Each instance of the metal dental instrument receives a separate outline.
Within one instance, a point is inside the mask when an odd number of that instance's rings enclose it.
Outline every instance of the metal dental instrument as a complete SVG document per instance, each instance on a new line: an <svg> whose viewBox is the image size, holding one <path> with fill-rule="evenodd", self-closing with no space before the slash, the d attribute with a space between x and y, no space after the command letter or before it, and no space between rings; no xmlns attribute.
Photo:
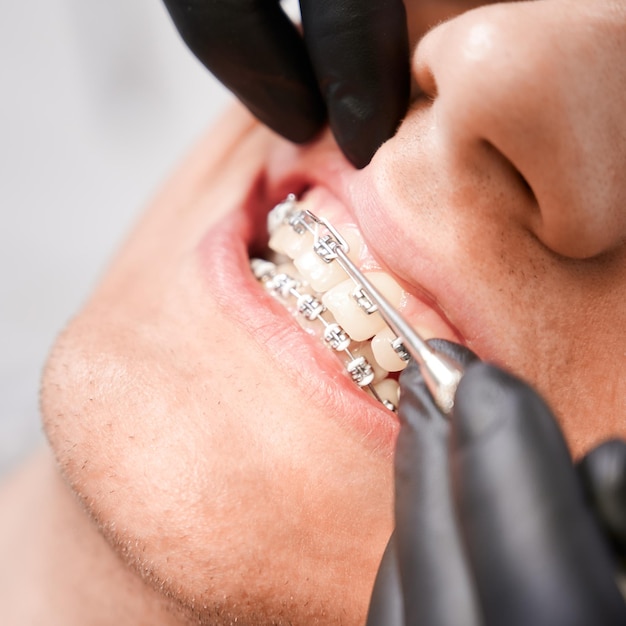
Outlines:
<svg viewBox="0 0 626 626"><path fill-rule="evenodd" d="M463 368L448 357L437 352L430 347L406 321L401 315L371 283L349 258L342 247L338 245L335 250L337 260L349 276L358 283L378 309L382 317L400 340L407 351L418 363L425 382L438 407L447 415L453 410L455 393L463 374Z"/></svg>
<svg viewBox="0 0 626 626"><path fill-rule="evenodd" d="M326 219L318 217L306 210L307 215L316 223L325 227L330 232L331 238L319 238L319 233L315 233L317 247L324 249L318 254L329 261L334 258L344 270L366 294L377 308L385 321L402 343L403 347L418 363L426 384L437 405L444 414L450 414L454 405L455 393L463 374L462 366L446 356L435 351L418 334L401 315L372 284L347 255L349 247L346 241Z"/></svg>

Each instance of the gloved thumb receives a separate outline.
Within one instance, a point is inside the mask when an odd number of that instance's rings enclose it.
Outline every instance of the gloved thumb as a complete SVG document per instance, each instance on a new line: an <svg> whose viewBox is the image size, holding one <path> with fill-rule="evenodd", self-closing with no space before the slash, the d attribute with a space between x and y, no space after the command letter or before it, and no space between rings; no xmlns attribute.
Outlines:
<svg viewBox="0 0 626 626"><path fill-rule="evenodd" d="M579 462L577 469L588 501L600 525L611 543L616 555L626 560L626 441L612 440L604 443L593 450Z"/></svg>

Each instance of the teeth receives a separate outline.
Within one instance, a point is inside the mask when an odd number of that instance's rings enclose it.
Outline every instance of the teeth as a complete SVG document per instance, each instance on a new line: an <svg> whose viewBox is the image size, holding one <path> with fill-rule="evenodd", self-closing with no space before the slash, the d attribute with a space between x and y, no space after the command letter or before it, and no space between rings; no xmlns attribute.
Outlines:
<svg viewBox="0 0 626 626"><path fill-rule="evenodd" d="M384 328L386 324L378 312L368 313L359 305L355 297L356 285L352 280L348 279L337 285L324 294L322 301L334 316L336 320L355 341L363 341L369 339ZM403 296L402 288L388 275L382 272L365 272L366 276L374 285L389 301L391 305L397 308L401 303Z"/></svg>
<svg viewBox="0 0 626 626"><path fill-rule="evenodd" d="M303 252L294 258L294 264L300 273L310 284L316 291L323 292L327 291L346 279L346 274L339 264L331 261L330 263L325 262L316 251L311 248ZM363 246L363 241L356 231L353 229L348 231L343 235L350 248L348 255L354 262L358 262Z"/></svg>
<svg viewBox="0 0 626 626"><path fill-rule="evenodd" d="M371 365L363 356L358 356L346 363L346 368L355 383L361 387L366 387L372 383L374 378L374 374Z"/></svg>
<svg viewBox="0 0 626 626"><path fill-rule="evenodd" d="M274 206L272 210L268 213L267 220L267 227L269 235L273 234L280 224L286 221L289 214L296 210L298 202L295 194L289 194L283 201Z"/></svg>
<svg viewBox="0 0 626 626"><path fill-rule="evenodd" d="M278 253L286 255L290 258L293 259L309 250L312 250L314 241L313 235L307 231L301 234L297 233L289 224L280 224L272 234L268 244L269 248Z"/></svg>
<svg viewBox="0 0 626 626"><path fill-rule="evenodd" d="M377 363L389 371L400 371L406 367L408 361L402 360L392 345L392 343L397 337L390 328L385 328L373 337L371 344L374 357Z"/></svg>
<svg viewBox="0 0 626 626"><path fill-rule="evenodd" d="M389 402L397 409L400 392L399 383L395 380L387 377L385 380L373 385L374 389L380 400L384 403Z"/></svg>
<svg viewBox="0 0 626 626"><path fill-rule="evenodd" d="M275 273L283 273L288 275L292 277L297 280L302 281L302 277L298 273L293 263L290 262L280 263L275 266Z"/></svg>
<svg viewBox="0 0 626 626"><path fill-rule="evenodd" d="M375 359L372 350L370 342L366 342L358 344L352 344L350 348L350 353L355 357L364 357L367 362L369 363L372 368L373 374L373 378L372 383L376 384L385 379L388 373Z"/></svg>
<svg viewBox="0 0 626 626"><path fill-rule="evenodd" d="M348 349L351 343L351 339L343 329L337 323L331 323L325 328L323 336L328 345L334 350L340 352Z"/></svg>
<svg viewBox="0 0 626 626"><path fill-rule="evenodd" d="M274 272L276 267L274 263L261 259L256 258L251 260L250 265L252 271L254 275L257 280L261 280L268 279Z"/></svg>
<svg viewBox="0 0 626 626"><path fill-rule="evenodd" d="M320 300L311 294L304 293L297 297L297 307L298 313L310 321L313 321L319 318L321 314L326 310Z"/></svg>
<svg viewBox="0 0 626 626"><path fill-rule="evenodd" d="M251 259L251 268L254 275L275 297L282 301L306 332L320 338L345 361L345 368L355 383L392 410L398 406L399 386L397 381L387 377L389 373L403 370L407 363L393 345L399 341L363 290L346 273L338 262L334 260L334 246L342 237L349 245L348 255L356 265L360 265L365 245L359 232L353 227L345 227L340 236L328 222L306 210L306 201L300 202L291 194L286 200L275 207L268 216L269 248L280 255L285 255L290 262L277 265L261 259ZM394 308L410 308L411 298L387 273L369 271L365 275ZM331 261L325 262L324 255Z"/></svg>

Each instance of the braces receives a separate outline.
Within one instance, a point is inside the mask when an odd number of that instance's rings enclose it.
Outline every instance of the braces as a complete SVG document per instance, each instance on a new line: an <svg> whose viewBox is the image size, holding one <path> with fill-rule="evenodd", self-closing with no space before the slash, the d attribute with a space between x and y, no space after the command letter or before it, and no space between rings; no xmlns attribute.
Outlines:
<svg viewBox="0 0 626 626"><path fill-rule="evenodd" d="M351 339L343 328L335 322L329 322L323 315L327 309L317 298L310 294L299 291L302 283L285 273L276 273L276 266L271 262L258 259L252 259L251 264L252 270L256 278L264 284L267 290L285 300L291 297L295 299L297 312L311 322L317 320L324 326L323 337L328 346L336 352L344 352L350 360L346 365L346 369L355 383L360 387L367 387L375 397L391 410L395 410L396 406L387 401L381 400L372 385L374 374L372 366L364 357L355 355L350 349Z"/></svg>
<svg viewBox="0 0 626 626"><path fill-rule="evenodd" d="M330 322L323 316L327 309L320 300L311 294L301 291L302 283L284 272L277 272L275 263L259 259L251 259L251 268L254 275L266 288L272 294L286 300L295 299L297 313L310 321L318 321L324 326L323 337L328 346L336 352L344 352L349 360L346 364L346 369L352 379L359 387L368 389L373 396L392 412L398 408L391 401L381 399L373 386L374 374L372 366L365 357L356 355L349 349L352 341L344 329L335 322ZM368 295L362 284L346 271L337 250L339 247L345 255L350 251L348 243L327 219L318 217L308 210L298 209L296 196L291 194L273 209L268 217L268 226L271 231L281 224L288 224L298 235L304 235L307 231L313 235L313 249L325 263L337 262L356 285L351 295L360 308L369 315L374 313L379 309ZM402 360L408 361L410 357L400 338L396 337L391 346Z"/></svg>

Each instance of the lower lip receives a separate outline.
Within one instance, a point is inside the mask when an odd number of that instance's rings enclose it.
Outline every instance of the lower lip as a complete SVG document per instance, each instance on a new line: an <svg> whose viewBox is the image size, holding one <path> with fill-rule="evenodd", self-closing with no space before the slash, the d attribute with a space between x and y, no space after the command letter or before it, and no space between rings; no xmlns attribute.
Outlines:
<svg viewBox="0 0 626 626"><path fill-rule="evenodd" d="M212 227L199 244L198 253L201 270L213 297L226 314L248 335L251 346L268 354L275 364L276 375L302 391L303 402L319 405L321 412L338 420L361 440L370 441L373 448L385 454L392 452L399 423L394 414L383 408L350 380L337 357L318 340L304 332L285 308L263 290L251 273L249 265L248 244L252 237L255 211L252 205L229 215Z"/></svg>

